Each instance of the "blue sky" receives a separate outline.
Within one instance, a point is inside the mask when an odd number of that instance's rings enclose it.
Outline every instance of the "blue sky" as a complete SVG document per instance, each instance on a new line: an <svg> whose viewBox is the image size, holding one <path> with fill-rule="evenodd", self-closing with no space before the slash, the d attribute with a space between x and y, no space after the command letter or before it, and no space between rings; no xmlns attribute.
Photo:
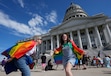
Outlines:
<svg viewBox="0 0 111 76"><path fill-rule="evenodd" d="M97 14L102 13L110 17L111 17L111 0L0 0L0 35L0 53L4 50L10 47L15 44L18 40L20 40L31 37L31 36L43 34L47 33L51 27L55 26L61 23L64 17L65 12L67 8L68 8L71 3L72 2L81 6L87 13L90 16ZM2 57L0 54L0 58Z"/></svg>

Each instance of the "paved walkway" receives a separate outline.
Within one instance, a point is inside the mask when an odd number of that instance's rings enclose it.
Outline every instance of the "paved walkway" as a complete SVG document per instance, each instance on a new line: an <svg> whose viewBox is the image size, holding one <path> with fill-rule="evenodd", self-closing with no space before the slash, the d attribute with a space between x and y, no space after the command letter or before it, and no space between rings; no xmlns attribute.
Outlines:
<svg viewBox="0 0 111 76"><path fill-rule="evenodd" d="M111 76L111 68L89 68L85 70L72 70L73 74L73 76ZM65 76L65 74L64 69L63 71L61 66L59 66L57 70L43 72L43 70L42 72L40 68L39 68L31 70L31 76ZM6 72L0 71L0 76L21 76L20 72L12 72L11 74L7 75L4 73Z"/></svg>

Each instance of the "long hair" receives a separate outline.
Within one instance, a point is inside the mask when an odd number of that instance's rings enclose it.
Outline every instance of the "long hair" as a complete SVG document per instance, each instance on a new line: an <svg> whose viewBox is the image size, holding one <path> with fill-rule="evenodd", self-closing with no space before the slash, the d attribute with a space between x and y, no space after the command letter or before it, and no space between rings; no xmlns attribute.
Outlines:
<svg viewBox="0 0 111 76"><path fill-rule="evenodd" d="M63 45L64 44L63 35L66 34L67 36L67 42L71 41L70 40L69 37L67 33L63 33L65 34L62 34L60 40L60 44Z"/></svg>

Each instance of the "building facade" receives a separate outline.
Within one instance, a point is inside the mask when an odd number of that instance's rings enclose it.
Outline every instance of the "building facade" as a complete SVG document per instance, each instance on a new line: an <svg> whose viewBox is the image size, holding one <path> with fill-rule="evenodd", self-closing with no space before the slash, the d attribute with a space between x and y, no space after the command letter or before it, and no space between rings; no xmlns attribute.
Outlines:
<svg viewBox="0 0 111 76"><path fill-rule="evenodd" d="M74 40L74 41L77 45L79 47L82 49L100 48L102 48L106 46L107 44L111 42L111 19L105 15L103 14L99 14L92 16L88 16L88 14L78 5L73 3L72 2L66 11L64 18L61 24L52 28L47 34L41 35L42 37L43 43L39 46L39 50L41 50L41 53L49 51L54 49L55 48L59 47L60 43L59 44L61 34L66 33L69 35L70 39Z"/></svg>

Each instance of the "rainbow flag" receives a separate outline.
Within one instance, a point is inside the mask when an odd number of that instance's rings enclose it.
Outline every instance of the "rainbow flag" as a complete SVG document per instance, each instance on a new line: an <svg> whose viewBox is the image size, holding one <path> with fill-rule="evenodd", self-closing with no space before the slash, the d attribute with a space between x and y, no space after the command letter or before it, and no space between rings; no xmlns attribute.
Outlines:
<svg viewBox="0 0 111 76"><path fill-rule="evenodd" d="M2 52L2 56L3 55L7 57L17 58L17 59L21 57L27 52L31 50L36 44L36 42L32 40L33 41L29 41L17 43L17 44Z"/></svg>
<svg viewBox="0 0 111 76"><path fill-rule="evenodd" d="M56 64L61 64L62 62L62 55L63 57L62 50L62 46L61 46L55 50L53 56L54 59ZM74 55L75 53L78 59L82 58L83 54L84 54L84 50L81 49L77 47L77 45L73 42L75 41L70 40L71 44L72 43Z"/></svg>
<svg viewBox="0 0 111 76"><path fill-rule="evenodd" d="M62 55L63 57L62 51L57 54L55 54L53 55L55 63L57 64L61 64L62 62Z"/></svg>

